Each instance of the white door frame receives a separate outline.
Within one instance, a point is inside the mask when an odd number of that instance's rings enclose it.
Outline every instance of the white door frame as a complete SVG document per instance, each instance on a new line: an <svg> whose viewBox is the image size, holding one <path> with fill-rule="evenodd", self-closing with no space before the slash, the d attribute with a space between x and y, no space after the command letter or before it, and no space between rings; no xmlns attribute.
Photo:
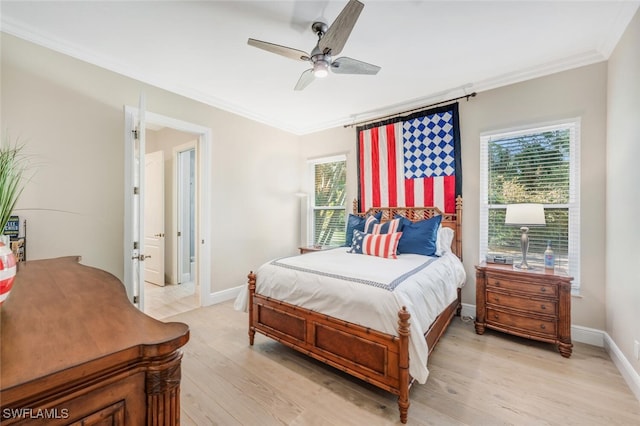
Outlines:
<svg viewBox="0 0 640 426"><path fill-rule="evenodd" d="M147 124L152 124L170 128L180 131L195 134L197 138L197 192L198 204L196 221L197 229L196 260L197 264L196 279L199 285L200 293L199 298L201 306L209 305L211 282L211 270L206 268L212 263L203 261L211 258L211 228L210 224L211 214L211 193L212 135L211 129L206 127L150 112L145 112L145 120ZM125 269L130 262L129 258L131 251L126 242L132 240L131 229L125 226ZM133 283L129 282L125 273L125 287L129 296L134 295ZM125 188L129 188L133 178L129 170L125 167ZM139 115L139 109L135 107L125 106L125 112L132 113L135 118ZM130 221L130 217L133 213L125 207L125 224Z"/></svg>
<svg viewBox="0 0 640 426"><path fill-rule="evenodd" d="M124 272L124 282L126 291L130 301L140 310L144 310L144 292L142 287L144 280L144 269L140 264L144 257L144 240L142 236L144 225L144 203L140 202L143 197L144 183L144 171L142 166L144 162L145 138L145 94L140 94L138 109L125 107L124 122L124 158L125 174L124 197L124 238L123 242Z"/></svg>

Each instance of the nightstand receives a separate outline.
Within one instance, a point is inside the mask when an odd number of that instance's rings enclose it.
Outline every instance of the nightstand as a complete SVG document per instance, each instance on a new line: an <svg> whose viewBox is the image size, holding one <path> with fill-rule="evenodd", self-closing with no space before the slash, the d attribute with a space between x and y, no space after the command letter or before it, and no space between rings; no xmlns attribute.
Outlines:
<svg viewBox="0 0 640 426"><path fill-rule="evenodd" d="M320 251L329 249L334 248L334 246L318 245L311 245L309 246L303 246L299 247L300 254L304 254L306 253Z"/></svg>
<svg viewBox="0 0 640 426"><path fill-rule="evenodd" d="M482 263L476 267L476 316L475 327L477 334L483 334L487 328L535 340L557 344L561 356L569 358L572 352L571 331L571 282L573 278L559 272L540 268L525 270L516 269L511 265L489 264Z"/></svg>

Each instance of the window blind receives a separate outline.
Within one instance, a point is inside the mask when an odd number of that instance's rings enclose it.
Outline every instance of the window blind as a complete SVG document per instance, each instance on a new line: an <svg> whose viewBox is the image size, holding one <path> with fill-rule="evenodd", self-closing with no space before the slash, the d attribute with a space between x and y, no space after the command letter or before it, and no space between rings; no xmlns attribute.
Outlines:
<svg viewBox="0 0 640 426"><path fill-rule="evenodd" d="M311 222L312 240L314 245L320 245L337 246L344 245L346 236L346 160L343 156L316 160L311 163L313 176L313 193L311 210L312 214Z"/></svg>
<svg viewBox="0 0 640 426"><path fill-rule="evenodd" d="M514 203L539 203L544 205L546 226L542 227L532 227L529 231L530 246L527 258L531 265L542 267L544 263L543 252L550 243L556 257L556 268L567 271L574 279L574 287L579 287L579 169L578 142L579 120L515 131L494 133L482 136L481 141L481 259L488 253L500 253L520 258L520 228L504 225L506 205Z"/></svg>

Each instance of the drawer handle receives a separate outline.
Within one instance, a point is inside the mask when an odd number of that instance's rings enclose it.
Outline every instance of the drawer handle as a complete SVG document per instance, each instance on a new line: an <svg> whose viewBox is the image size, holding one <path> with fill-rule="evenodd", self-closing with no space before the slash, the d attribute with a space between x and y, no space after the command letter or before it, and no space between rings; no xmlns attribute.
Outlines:
<svg viewBox="0 0 640 426"><path fill-rule="evenodd" d="M494 302L499 303L500 300L499 297L494 297Z"/></svg>
<svg viewBox="0 0 640 426"><path fill-rule="evenodd" d="M544 330L545 328L546 330L546 327L543 323L542 325L541 323L540 328Z"/></svg>
<svg viewBox="0 0 640 426"><path fill-rule="evenodd" d="M497 320L498 318L499 320L499 315L497 314L495 314L494 313L493 318Z"/></svg>
<svg viewBox="0 0 640 426"><path fill-rule="evenodd" d="M546 305L541 305L541 309L544 310L546 310Z"/></svg>
<svg viewBox="0 0 640 426"><path fill-rule="evenodd" d="M540 290L543 294L544 293L547 291L545 287L541 287Z"/></svg>
<svg viewBox="0 0 640 426"><path fill-rule="evenodd" d="M500 281L495 281L495 284L493 284L497 287L501 286L500 285Z"/></svg>

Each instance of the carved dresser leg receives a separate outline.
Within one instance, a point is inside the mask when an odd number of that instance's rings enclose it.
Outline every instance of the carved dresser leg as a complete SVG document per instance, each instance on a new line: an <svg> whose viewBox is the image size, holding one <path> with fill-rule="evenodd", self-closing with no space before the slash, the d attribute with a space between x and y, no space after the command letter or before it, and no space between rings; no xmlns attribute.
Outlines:
<svg viewBox="0 0 640 426"><path fill-rule="evenodd" d="M180 392L181 364L182 352L176 351L164 359L157 361L153 361L147 370L146 375L147 417L147 426L163 425L170 426L176 426L180 424Z"/></svg>
<svg viewBox="0 0 640 426"><path fill-rule="evenodd" d="M573 344L569 343L559 342L558 347L560 353L563 357L567 358L571 357Z"/></svg>

